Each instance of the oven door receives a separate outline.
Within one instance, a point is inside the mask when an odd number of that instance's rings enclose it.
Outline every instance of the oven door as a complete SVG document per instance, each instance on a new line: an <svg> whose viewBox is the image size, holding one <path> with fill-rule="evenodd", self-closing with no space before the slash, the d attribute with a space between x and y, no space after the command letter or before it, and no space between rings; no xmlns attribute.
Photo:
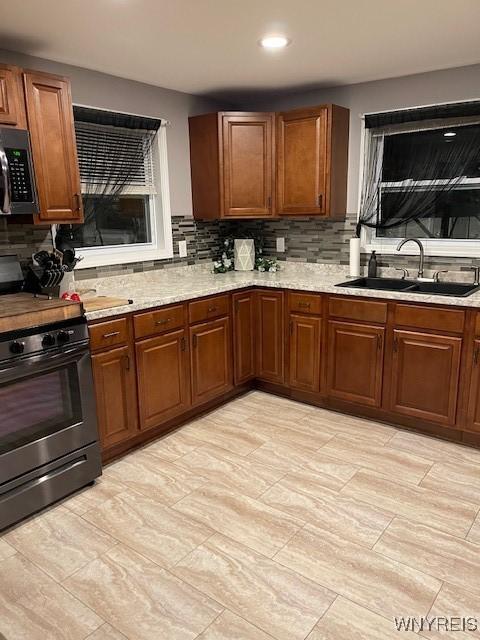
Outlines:
<svg viewBox="0 0 480 640"><path fill-rule="evenodd" d="M8 363L0 367L0 484L98 440L90 356L87 342L77 346L64 349L59 352L45 353Z"/></svg>

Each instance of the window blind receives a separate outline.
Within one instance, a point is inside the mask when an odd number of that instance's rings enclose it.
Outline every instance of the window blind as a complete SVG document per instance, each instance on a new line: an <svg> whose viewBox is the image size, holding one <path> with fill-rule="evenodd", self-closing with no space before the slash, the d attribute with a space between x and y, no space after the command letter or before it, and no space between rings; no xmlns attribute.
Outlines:
<svg viewBox="0 0 480 640"><path fill-rule="evenodd" d="M79 164L82 186L82 192L89 193L98 188L106 187L110 185L121 186L121 194L135 194L156 195L156 185L155 164L153 159L154 147L153 143L157 130L145 130L81 121L75 121L75 127Z"/></svg>

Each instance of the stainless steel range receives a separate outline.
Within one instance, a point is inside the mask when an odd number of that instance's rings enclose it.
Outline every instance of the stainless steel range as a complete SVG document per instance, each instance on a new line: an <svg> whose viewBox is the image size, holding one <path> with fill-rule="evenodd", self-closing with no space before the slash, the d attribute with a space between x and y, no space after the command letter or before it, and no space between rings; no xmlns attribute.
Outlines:
<svg viewBox="0 0 480 640"><path fill-rule="evenodd" d="M87 325L84 317L76 317L46 325L8 331L0 333L0 529L5 528L91 482L101 474L101 460L99 447Z"/></svg>

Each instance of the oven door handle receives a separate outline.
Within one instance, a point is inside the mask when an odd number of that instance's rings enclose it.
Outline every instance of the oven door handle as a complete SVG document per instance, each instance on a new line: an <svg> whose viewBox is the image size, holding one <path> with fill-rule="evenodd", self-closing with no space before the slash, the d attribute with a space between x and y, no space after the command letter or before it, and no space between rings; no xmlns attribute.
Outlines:
<svg viewBox="0 0 480 640"><path fill-rule="evenodd" d="M52 354L41 354L34 356L27 357L13 361L9 361L7 366L0 365L0 381L6 375L16 372L21 368L27 367L28 368L40 365L48 365L60 361L69 362L75 359L79 355L83 356L89 354L88 345L88 341L86 341L81 343L81 345Z"/></svg>
<svg viewBox="0 0 480 640"><path fill-rule="evenodd" d="M1 179L3 183L3 200L0 204L0 213L7 215L11 214L11 189L10 172L8 160L5 150L1 145L0 147L0 159Z"/></svg>

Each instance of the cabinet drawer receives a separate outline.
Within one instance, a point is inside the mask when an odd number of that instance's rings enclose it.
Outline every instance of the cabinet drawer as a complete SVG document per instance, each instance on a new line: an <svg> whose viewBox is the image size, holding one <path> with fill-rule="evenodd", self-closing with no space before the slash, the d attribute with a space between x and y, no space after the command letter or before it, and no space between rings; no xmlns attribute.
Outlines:
<svg viewBox="0 0 480 640"><path fill-rule="evenodd" d="M153 311L134 315L134 324L135 338L141 338L162 333L164 332L183 327L185 322L185 309L184 305L178 305L160 309Z"/></svg>
<svg viewBox="0 0 480 640"><path fill-rule="evenodd" d="M465 312L461 310L451 309L442 309L427 307L419 305L396 305L394 319L396 326L403 326L447 332L462 333L463 331L465 319Z"/></svg>
<svg viewBox="0 0 480 640"><path fill-rule="evenodd" d="M109 348L115 346L127 344L128 340L128 327L127 318L121 318L89 326L90 340L90 346L92 351Z"/></svg>
<svg viewBox="0 0 480 640"><path fill-rule="evenodd" d="M480 336L480 313L477 313L475 319L475 334L476 336Z"/></svg>
<svg viewBox="0 0 480 640"><path fill-rule="evenodd" d="M306 314L310 314L321 315L322 311L322 299L320 295L307 294L296 292L290 292L288 296L288 305L289 311L298 312Z"/></svg>
<svg viewBox="0 0 480 640"><path fill-rule="evenodd" d="M385 323L387 318L387 303L382 302L361 300L348 298L329 297L329 316L368 322L381 323Z"/></svg>
<svg viewBox="0 0 480 640"><path fill-rule="evenodd" d="M228 295L224 295L213 298L204 299L192 302L189 303L189 322L191 324L227 315L230 313L230 300Z"/></svg>

